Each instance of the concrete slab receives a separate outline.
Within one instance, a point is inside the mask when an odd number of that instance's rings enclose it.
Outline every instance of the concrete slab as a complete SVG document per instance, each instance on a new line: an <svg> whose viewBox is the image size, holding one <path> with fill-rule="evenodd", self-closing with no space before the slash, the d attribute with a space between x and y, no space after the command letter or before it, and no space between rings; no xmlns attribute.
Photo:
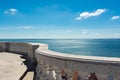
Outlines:
<svg viewBox="0 0 120 80"><path fill-rule="evenodd" d="M20 57L21 55L9 53L7 52L0 52L0 80L19 80L19 79L27 69L27 67L23 64L21 63L25 60Z"/></svg>

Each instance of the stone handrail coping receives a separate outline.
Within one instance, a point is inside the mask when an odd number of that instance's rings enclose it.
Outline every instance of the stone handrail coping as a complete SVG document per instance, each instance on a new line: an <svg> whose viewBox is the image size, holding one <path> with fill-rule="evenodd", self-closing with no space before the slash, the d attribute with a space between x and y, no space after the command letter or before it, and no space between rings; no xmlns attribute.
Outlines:
<svg viewBox="0 0 120 80"><path fill-rule="evenodd" d="M100 64L105 63L111 64L109 63L114 64L118 63L119 65L120 61L120 58L112 57L105 57L95 56L91 56L77 55L69 54L57 52L49 50L43 50L39 48L36 50L37 53L42 55L51 57L63 59L69 60L82 61L89 62L98 63L102 63Z"/></svg>
<svg viewBox="0 0 120 80"><path fill-rule="evenodd" d="M47 47L49 45L42 43L32 43L26 42L32 45L36 45L43 46Z"/></svg>

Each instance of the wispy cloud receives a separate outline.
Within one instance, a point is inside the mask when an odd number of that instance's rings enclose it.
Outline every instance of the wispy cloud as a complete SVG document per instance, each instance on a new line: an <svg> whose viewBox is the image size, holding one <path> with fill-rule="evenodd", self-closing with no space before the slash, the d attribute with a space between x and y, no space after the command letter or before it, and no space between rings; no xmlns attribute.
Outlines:
<svg viewBox="0 0 120 80"><path fill-rule="evenodd" d="M80 13L78 17L76 18L75 19L75 20L79 20L86 19L90 17L98 16L105 12L107 10L105 9L97 9L96 11L92 12L86 12L88 11Z"/></svg>
<svg viewBox="0 0 120 80"><path fill-rule="evenodd" d="M120 18L120 16L114 16L110 19L115 20Z"/></svg>
<svg viewBox="0 0 120 80"><path fill-rule="evenodd" d="M4 11L4 14L9 14L14 15L19 11L17 9L13 8L9 9L8 9Z"/></svg>
<svg viewBox="0 0 120 80"><path fill-rule="evenodd" d="M85 31L83 31L82 34L87 34L87 32Z"/></svg>
<svg viewBox="0 0 120 80"><path fill-rule="evenodd" d="M32 29L34 27L30 26L23 26L24 29Z"/></svg>
<svg viewBox="0 0 120 80"><path fill-rule="evenodd" d="M82 33L83 34L87 34L88 32L88 30L82 30L81 34Z"/></svg>
<svg viewBox="0 0 120 80"><path fill-rule="evenodd" d="M21 29L33 29L33 26L19 26L16 28Z"/></svg>

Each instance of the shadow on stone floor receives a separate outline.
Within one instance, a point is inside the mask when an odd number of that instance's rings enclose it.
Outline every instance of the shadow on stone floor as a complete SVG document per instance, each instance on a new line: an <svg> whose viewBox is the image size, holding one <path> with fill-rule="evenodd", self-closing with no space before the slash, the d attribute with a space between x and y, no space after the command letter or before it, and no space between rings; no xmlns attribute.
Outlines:
<svg viewBox="0 0 120 80"><path fill-rule="evenodd" d="M37 80L35 79L36 73L36 64L32 65L34 64L30 64L30 63L27 59L27 57L22 55L21 58L26 60L22 62L24 63L21 63L21 65L26 65L27 69L24 73L20 78L19 80L24 80L25 77L28 76L27 73L31 72L35 73L33 75L33 79L29 79L32 80Z"/></svg>

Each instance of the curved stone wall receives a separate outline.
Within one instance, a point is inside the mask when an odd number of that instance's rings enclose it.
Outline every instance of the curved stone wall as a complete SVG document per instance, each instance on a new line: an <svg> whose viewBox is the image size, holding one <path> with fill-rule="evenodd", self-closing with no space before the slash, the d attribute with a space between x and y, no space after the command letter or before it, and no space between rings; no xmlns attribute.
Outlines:
<svg viewBox="0 0 120 80"><path fill-rule="evenodd" d="M39 66L38 70L38 74L41 75L41 74L46 75L45 78L48 74L49 76L49 67L52 66L53 72L56 72L57 68L59 70L58 72L60 73L56 74L53 74L53 76L56 75L60 75L61 77L62 71L63 69L64 71L68 76L67 75L68 80L73 80L73 78L76 74L77 75L83 79L81 80L87 80L88 76L93 75L91 74L95 73L95 75L98 79L99 80L120 80L120 59L118 58L99 57L89 56L79 56L61 53L55 52L48 50L42 50L38 48L36 51L36 56L38 63L38 68ZM47 74L44 74L44 68L47 70ZM40 70L39 69L41 69L42 66L42 70ZM57 80L61 80L63 79L59 79ZM74 79L77 80L79 79ZM42 71L43 73L41 73ZM44 78L43 80L45 80ZM51 80L53 80L52 78ZM96 80L95 78L94 80Z"/></svg>
<svg viewBox="0 0 120 80"><path fill-rule="evenodd" d="M22 53L27 54L29 59L31 63L33 63L37 60L36 76L36 80L120 80L120 58L101 57L89 56L73 55L61 53L56 52L48 50L48 46L47 44L33 43L0 43L0 50L3 51L19 52Z"/></svg>

